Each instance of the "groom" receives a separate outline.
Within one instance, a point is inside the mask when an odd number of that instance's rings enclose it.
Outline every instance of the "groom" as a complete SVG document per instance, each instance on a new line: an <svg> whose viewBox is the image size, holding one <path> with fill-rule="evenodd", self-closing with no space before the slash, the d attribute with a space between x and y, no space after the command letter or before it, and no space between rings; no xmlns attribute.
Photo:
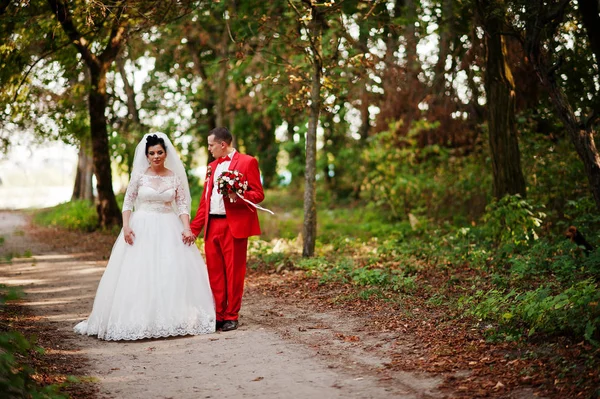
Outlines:
<svg viewBox="0 0 600 399"><path fill-rule="evenodd" d="M218 177L226 170L239 171L248 182L247 191L243 194L244 198L256 204L260 203L264 198L258 163L254 157L237 152L231 145L233 135L225 128L219 127L210 131L208 137L208 149L216 160L209 164L201 200L195 217L189 225L195 237L204 229L205 253L210 283L215 301L217 328L223 331L230 331L238 328L238 315L241 305L246 267L248 237L261 233L256 209L234 194L226 197L215 188Z"/></svg>

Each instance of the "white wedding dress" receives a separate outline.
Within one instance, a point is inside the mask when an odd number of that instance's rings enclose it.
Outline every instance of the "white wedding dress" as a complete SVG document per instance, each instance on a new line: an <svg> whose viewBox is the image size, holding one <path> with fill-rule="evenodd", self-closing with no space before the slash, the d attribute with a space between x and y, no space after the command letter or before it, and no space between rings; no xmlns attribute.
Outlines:
<svg viewBox="0 0 600 399"><path fill-rule="evenodd" d="M123 210L132 210L135 202L135 209L130 218L130 226L135 234L134 244L130 245L125 242L122 230L114 245L109 261L98 287L91 314L88 319L76 325L74 331L81 334L94 336L106 340L130 340L210 333L215 331L215 308L205 263L197 247L185 245L181 237L183 226L177 214L188 213L189 206L182 192L180 179L176 176L155 176L144 174L132 175L124 201Z"/></svg>

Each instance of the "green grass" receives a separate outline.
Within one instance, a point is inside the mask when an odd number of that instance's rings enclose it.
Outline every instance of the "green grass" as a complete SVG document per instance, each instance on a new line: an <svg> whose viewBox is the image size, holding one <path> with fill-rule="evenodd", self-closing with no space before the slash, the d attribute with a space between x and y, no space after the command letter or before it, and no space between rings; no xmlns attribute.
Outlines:
<svg viewBox="0 0 600 399"><path fill-rule="evenodd" d="M80 230L88 232L95 230L98 224L98 217L93 203L86 200L78 200L60 204L54 207L45 209L38 211L34 214L34 222L42 226L63 228L71 230Z"/></svg>

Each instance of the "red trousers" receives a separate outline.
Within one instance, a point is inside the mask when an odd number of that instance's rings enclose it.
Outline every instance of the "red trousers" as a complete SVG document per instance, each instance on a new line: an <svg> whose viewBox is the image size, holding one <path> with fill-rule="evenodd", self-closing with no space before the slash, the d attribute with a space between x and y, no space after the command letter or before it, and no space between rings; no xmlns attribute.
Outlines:
<svg viewBox="0 0 600 399"><path fill-rule="evenodd" d="M241 307L246 269L247 250L248 238L237 239L232 236L226 218L210 218L208 222L208 228L205 241L205 253L210 283L215 302L217 321L238 320L238 315Z"/></svg>

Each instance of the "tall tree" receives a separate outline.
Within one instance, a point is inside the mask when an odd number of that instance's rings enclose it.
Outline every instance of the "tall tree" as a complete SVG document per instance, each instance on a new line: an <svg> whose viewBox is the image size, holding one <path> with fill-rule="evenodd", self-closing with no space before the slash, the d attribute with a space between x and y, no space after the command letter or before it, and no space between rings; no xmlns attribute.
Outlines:
<svg viewBox="0 0 600 399"><path fill-rule="evenodd" d="M577 110L587 116L579 117L559 81L557 74L561 64L561 57L553 58L555 46L554 37L558 35L557 30L564 20L571 2L564 0L547 2L543 0L534 0L523 3L525 24L525 30L521 31L526 52L539 79L549 95L551 101L565 127L584 166L585 173L590 185L590 190L595 200L596 206L600 211L600 156L594 140L595 132L594 126L598 117L597 109L585 110ZM593 74L598 78L598 69ZM596 92L596 104L598 95Z"/></svg>
<svg viewBox="0 0 600 399"><path fill-rule="evenodd" d="M506 59L506 46L503 34L506 28L505 21L505 5L503 1L489 2L491 1L478 1L478 9L485 35L487 52L486 57L485 83L487 98L489 140L492 160L494 196L498 199L508 194L519 194L525 197L525 180L522 172L519 147L515 121L515 98L514 83L510 67Z"/></svg>
<svg viewBox="0 0 600 399"><path fill-rule="evenodd" d="M305 10L300 10L292 0L288 0L288 4L294 9L302 25L304 33L309 41L305 52L312 68L311 76L309 121L306 137L306 153L304 199L303 248L302 253L304 257L310 257L314 255L317 232L316 189L317 128L321 110L321 80L323 72L322 43L325 20L319 5L310 1L305 1Z"/></svg>
<svg viewBox="0 0 600 399"><path fill-rule="evenodd" d="M91 151L89 139L81 141L78 153L78 161L73 191L71 200L93 200L93 186L92 182L93 172L93 159L91 155Z"/></svg>
<svg viewBox="0 0 600 399"><path fill-rule="evenodd" d="M64 31L80 54L88 69L91 82L88 95L89 106L90 124L94 169L97 181L98 201L98 216L100 226L104 228L121 224L121 213L115 198L112 184L106 115L107 98L106 87L106 75L127 38L128 20L125 14L126 6L126 1L117 2L107 15L110 27L105 47L96 55L91 47L92 42L81 33L81 28L77 26L67 3L60 0L47 0L50 8Z"/></svg>

